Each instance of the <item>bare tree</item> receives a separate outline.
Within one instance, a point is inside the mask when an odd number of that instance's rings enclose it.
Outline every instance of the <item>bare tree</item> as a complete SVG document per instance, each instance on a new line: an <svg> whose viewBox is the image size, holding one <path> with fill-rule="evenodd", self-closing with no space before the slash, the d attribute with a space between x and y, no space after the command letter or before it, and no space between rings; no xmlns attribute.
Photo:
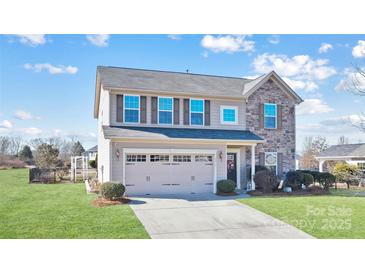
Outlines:
<svg viewBox="0 0 365 274"><path fill-rule="evenodd" d="M9 153L9 148L11 144L10 138L7 136L0 136L0 155L8 155Z"/></svg>
<svg viewBox="0 0 365 274"><path fill-rule="evenodd" d="M349 143L348 138L344 136L340 136L338 140L338 145L342 145L347 144Z"/></svg>
<svg viewBox="0 0 365 274"><path fill-rule="evenodd" d="M300 161L300 166L304 169L309 169L311 170L318 169L319 165L319 164L315 157L322 151L328 148L328 144L326 138L324 137L319 136L317 137L306 137L303 144L303 153L302 157Z"/></svg>
<svg viewBox="0 0 365 274"><path fill-rule="evenodd" d="M10 137L10 143L9 150L9 154L13 156L17 156L21 148L23 142L22 141L22 137L20 136L12 136L14 137Z"/></svg>

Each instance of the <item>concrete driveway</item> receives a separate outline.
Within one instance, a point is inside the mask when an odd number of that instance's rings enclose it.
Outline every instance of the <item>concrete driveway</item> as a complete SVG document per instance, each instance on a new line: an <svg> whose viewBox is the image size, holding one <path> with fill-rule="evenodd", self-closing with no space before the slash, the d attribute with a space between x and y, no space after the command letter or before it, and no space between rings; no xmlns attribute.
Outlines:
<svg viewBox="0 0 365 274"><path fill-rule="evenodd" d="M313 237L296 228L248 206L235 201L230 197L222 197L211 194L198 195L197 193L192 195L171 195L148 197L132 197L131 207L152 238L178 239L176 238L195 239L205 238L208 239L307 239ZM244 194L233 198L247 197Z"/></svg>

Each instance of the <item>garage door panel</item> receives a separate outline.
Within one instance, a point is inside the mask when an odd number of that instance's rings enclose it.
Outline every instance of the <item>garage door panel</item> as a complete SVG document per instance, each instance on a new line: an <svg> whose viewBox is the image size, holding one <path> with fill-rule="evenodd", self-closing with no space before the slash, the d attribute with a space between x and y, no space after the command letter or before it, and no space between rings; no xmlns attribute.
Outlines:
<svg viewBox="0 0 365 274"><path fill-rule="evenodd" d="M151 157L147 153L146 158L146 162L142 162L126 163L126 191L127 195L163 194L174 194L212 192L213 190L213 162L195 161L194 155L183 156L169 155L169 161L158 161L155 156ZM153 157L154 161L150 161ZM134 159L132 156L130 159Z"/></svg>

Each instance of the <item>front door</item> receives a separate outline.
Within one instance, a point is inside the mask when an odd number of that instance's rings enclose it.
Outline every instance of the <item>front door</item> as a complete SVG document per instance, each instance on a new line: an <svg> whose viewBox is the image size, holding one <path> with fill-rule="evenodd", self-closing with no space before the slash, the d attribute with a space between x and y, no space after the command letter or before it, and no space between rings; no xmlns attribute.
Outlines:
<svg viewBox="0 0 365 274"><path fill-rule="evenodd" d="M229 179L235 182L237 187L237 165L236 167L237 154L235 153L227 153L227 179Z"/></svg>

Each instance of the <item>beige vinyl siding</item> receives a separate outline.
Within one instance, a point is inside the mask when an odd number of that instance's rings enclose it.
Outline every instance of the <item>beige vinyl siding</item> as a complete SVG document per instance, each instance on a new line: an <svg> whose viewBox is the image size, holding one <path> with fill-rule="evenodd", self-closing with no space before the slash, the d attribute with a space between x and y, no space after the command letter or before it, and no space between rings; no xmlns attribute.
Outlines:
<svg viewBox="0 0 365 274"><path fill-rule="evenodd" d="M244 100L225 100L221 99L203 98L209 100L210 100L210 112L211 126L195 126L183 125L183 109L184 111L183 103L183 99L190 97L178 96L171 96L174 98L180 98L180 107L179 111L180 115L180 125L163 125L153 124L153 126L168 127L186 127L199 128L226 129L246 129L246 104ZM234 106L238 107L238 125L222 125L220 119L220 106ZM114 92L110 96L111 100L110 101L111 125L119 126L124 124L116 121L116 96ZM141 126L151 126L151 96L147 95L147 124L138 124Z"/></svg>
<svg viewBox="0 0 365 274"><path fill-rule="evenodd" d="M110 162L110 141L104 138L102 126L110 125L110 119L111 115L109 105L110 107L110 96L109 92L101 87L100 105L99 109L98 130L98 177L99 181L103 182L110 181L111 170L110 169L111 165Z"/></svg>

